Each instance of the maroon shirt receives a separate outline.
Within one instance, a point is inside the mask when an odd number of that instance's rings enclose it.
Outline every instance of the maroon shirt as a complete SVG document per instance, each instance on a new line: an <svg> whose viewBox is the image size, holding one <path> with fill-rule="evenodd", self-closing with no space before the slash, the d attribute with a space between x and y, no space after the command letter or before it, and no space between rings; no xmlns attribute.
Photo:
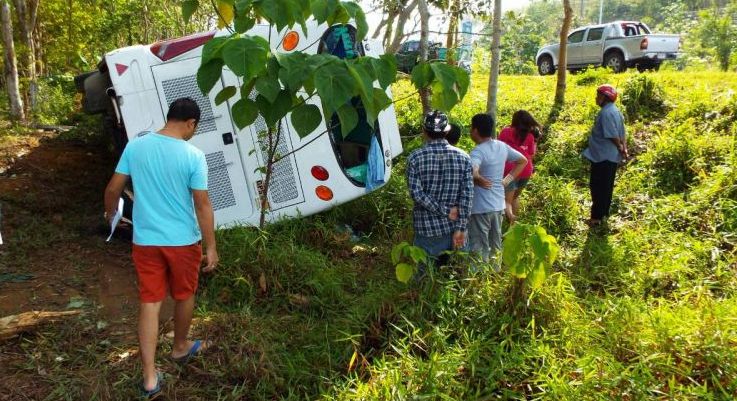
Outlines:
<svg viewBox="0 0 737 401"><path fill-rule="evenodd" d="M534 136L531 132L526 135L524 141L520 142L513 127L505 127L500 133L498 139L524 155L527 159L528 163L517 178L518 179L529 179L533 172L533 157L536 152L536 145ZM504 174L506 175L514 168L515 164L514 162L506 162Z"/></svg>

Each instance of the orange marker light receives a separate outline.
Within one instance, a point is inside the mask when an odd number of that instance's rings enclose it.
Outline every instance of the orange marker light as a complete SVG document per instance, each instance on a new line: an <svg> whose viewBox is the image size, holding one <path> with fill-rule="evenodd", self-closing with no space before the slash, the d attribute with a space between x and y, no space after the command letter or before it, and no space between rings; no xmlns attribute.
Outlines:
<svg viewBox="0 0 737 401"><path fill-rule="evenodd" d="M300 39L299 34L295 31L290 31L284 36L282 44L283 49L287 51L291 51L295 49L298 44Z"/></svg>
<svg viewBox="0 0 737 401"><path fill-rule="evenodd" d="M324 201L329 201L333 199L333 191L329 188L326 186L321 185L317 187L315 191L318 198Z"/></svg>

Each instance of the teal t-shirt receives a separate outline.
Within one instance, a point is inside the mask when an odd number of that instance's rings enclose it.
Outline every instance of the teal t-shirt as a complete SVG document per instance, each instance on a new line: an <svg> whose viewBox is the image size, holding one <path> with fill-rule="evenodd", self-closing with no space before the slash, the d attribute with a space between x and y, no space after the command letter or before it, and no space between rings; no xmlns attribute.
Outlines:
<svg viewBox="0 0 737 401"><path fill-rule="evenodd" d="M128 142L115 171L131 177L134 193L133 220L133 242L138 245L171 246L184 246L193 244L201 240L201 235L195 214L193 197L191 190L207 190L208 178L206 159L202 151L186 141L151 132Z"/></svg>

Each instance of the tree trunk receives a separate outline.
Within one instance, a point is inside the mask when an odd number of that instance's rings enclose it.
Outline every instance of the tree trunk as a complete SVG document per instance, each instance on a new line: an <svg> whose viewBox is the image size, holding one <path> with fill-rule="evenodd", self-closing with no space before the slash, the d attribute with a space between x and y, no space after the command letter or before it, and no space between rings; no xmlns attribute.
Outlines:
<svg viewBox="0 0 737 401"><path fill-rule="evenodd" d="M268 143L267 148L267 152L265 176L263 183L263 190L260 201L261 208L259 224L259 228L263 230L265 228L266 220L266 216L270 209L270 205L268 199L268 195L274 166L278 161L276 159L279 142L281 135L281 123L277 121L278 127L268 127L267 138Z"/></svg>
<svg viewBox="0 0 737 401"><path fill-rule="evenodd" d="M492 28L491 61L491 66L489 79L487 103L487 113L493 117L495 125L496 124L497 112L497 98L500 63L501 20L501 0L495 0Z"/></svg>
<svg viewBox="0 0 737 401"><path fill-rule="evenodd" d="M411 2L406 5L399 14L396 21L396 26L394 30L394 36L392 41L390 45L386 48L386 53L396 53L400 47L404 38L404 29L406 22L412 14L413 10L417 7L419 0L411 0Z"/></svg>
<svg viewBox="0 0 737 401"><path fill-rule="evenodd" d="M35 105L37 89L37 78L35 54L36 53L34 37L33 33L36 25L36 23L39 0L14 0L22 40L25 47L25 75L29 82L27 108L33 109Z"/></svg>
<svg viewBox="0 0 737 401"><path fill-rule="evenodd" d="M554 105L554 109L562 107L565 100L567 64L567 37L572 21L573 11L569 0L564 0L564 19L560 34L560 39L558 60L557 81Z"/></svg>
<svg viewBox="0 0 737 401"><path fill-rule="evenodd" d="M427 0L419 0L418 7L421 21L420 44L419 48L420 52L420 62L427 62L428 58L429 42L429 22L430 14L428 9ZM420 89L420 97L423 110L423 115L431 110L430 99L430 92L429 88Z"/></svg>
<svg viewBox="0 0 737 401"><path fill-rule="evenodd" d="M451 65L455 65L455 60L454 47L457 45L455 40L458 27L458 23L460 16L460 0L455 0L451 2L450 11L450 18L446 41L447 56L447 63Z"/></svg>
<svg viewBox="0 0 737 401"><path fill-rule="evenodd" d="M0 19L2 26L2 34L4 53L4 60L5 82L10 105L10 116L12 120L21 121L25 121L25 116L22 99L20 93L18 72L13 37L12 21L9 4L4 0L0 5Z"/></svg>
<svg viewBox="0 0 737 401"><path fill-rule="evenodd" d="M389 47L390 41L393 36L394 30L394 25L399 15L399 9L394 9L396 10L391 11L389 16L382 40L382 44L384 48Z"/></svg>

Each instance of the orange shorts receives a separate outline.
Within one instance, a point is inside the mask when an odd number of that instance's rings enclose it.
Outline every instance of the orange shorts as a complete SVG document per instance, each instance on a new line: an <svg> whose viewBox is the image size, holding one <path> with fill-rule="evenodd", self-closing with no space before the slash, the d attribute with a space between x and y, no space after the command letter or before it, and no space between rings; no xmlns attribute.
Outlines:
<svg viewBox="0 0 737 401"><path fill-rule="evenodd" d="M132 257L137 273L140 301L144 303L151 303L163 301L166 296L168 289L173 299L178 300L186 300L195 294L198 284L198 279L202 255L201 244L196 244L185 246L142 246L133 244Z"/></svg>

